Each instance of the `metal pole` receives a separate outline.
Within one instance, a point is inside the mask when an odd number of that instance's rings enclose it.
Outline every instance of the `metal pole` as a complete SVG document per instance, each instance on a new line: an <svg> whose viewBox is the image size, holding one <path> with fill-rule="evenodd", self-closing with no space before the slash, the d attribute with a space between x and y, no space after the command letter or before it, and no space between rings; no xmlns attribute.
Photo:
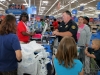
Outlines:
<svg viewBox="0 0 100 75"><path fill-rule="evenodd" d="M31 7L31 0L29 0L29 7ZM29 16L29 20L30 22L31 15L30 13Z"/></svg>
<svg viewBox="0 0 100 75"><path fill-rule="evenodd" d="M71 11L71 1L73 0L70 0L69 5L69 11Z"/></svg>

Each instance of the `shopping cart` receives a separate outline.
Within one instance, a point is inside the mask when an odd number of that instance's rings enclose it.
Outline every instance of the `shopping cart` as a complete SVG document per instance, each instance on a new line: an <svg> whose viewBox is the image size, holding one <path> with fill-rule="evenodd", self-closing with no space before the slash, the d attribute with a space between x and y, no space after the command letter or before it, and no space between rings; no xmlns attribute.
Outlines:
<svg viewBox="0 0 100 75"><path fill-rule="evenodd" d="M100 75L100 68L99 67L93 58L90 58L90 62L88 59L87 61L85 60L85 69L84 67L85 73L85 75ZM85 59L88 58L89 57L85 56Z"/></svg>

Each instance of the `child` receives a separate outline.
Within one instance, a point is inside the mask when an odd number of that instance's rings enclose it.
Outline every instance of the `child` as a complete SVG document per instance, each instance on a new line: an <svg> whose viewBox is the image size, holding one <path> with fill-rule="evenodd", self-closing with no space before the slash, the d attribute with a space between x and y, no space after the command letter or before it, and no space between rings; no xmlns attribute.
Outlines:
<svg viewBox="0 0 100 75"><path fill-rule="evenodd" d="M75 41L72 37L67 37L67 36L63 38L60 43L58 47L58 52L57 50L56 58L54 58L54 64L55 70L57 74L58 75L84 75L83 72L83 66L81 62L77 59L77 47Z"/></svg>
<svg viewBox="0 0 100 75"><path fill-rule="evenodd" d="M94 58L98 66L100 67L100 40L98 39L94 39L93 41L92 39L92 43L91 47L93 48L86 48L85 50L85 54L89 57Z"/></svg>

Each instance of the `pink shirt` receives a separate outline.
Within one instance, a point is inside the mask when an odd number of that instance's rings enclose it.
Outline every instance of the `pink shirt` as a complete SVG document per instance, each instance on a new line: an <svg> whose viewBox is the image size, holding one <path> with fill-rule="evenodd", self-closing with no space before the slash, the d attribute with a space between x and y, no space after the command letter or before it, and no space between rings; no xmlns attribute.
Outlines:
<svg viewBox="0 0 100 75"><path fill-rule="evenodd" d="M77 38L78 40L80 38L80 34L82 30L83 30L85 25L83 24L78 26Z"/></svg>

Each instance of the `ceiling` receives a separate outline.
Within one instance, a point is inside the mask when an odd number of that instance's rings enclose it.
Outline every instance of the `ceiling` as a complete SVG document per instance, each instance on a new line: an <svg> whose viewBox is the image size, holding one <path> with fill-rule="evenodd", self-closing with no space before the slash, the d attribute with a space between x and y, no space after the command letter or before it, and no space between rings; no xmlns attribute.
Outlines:
<svg viewBox="0 0 100 75"><path fill-rule="evenodd" d="M80 6L84 6L84 10L83 11L78 11L77 17L78 16L83 15L93 17L97 17L100 12L100 11L97 11L96 8L97 2L99 2L100 0L69 0L71 1L67 0L31 0L31 5L33 5L37 6L37 14L42 15L47 15L51 16L60 17L63 11L70 9L70 10L74 9L78 9L79 10ZM4 1L2 2L0 2L0 12L2 15L7 8L10 3L21 4L28 4L29 2L29 0L4 0L6 1L0 0L0 1ZM60 3L60 9L59 10L57 9L58 3L59 1Z"/></svg>

